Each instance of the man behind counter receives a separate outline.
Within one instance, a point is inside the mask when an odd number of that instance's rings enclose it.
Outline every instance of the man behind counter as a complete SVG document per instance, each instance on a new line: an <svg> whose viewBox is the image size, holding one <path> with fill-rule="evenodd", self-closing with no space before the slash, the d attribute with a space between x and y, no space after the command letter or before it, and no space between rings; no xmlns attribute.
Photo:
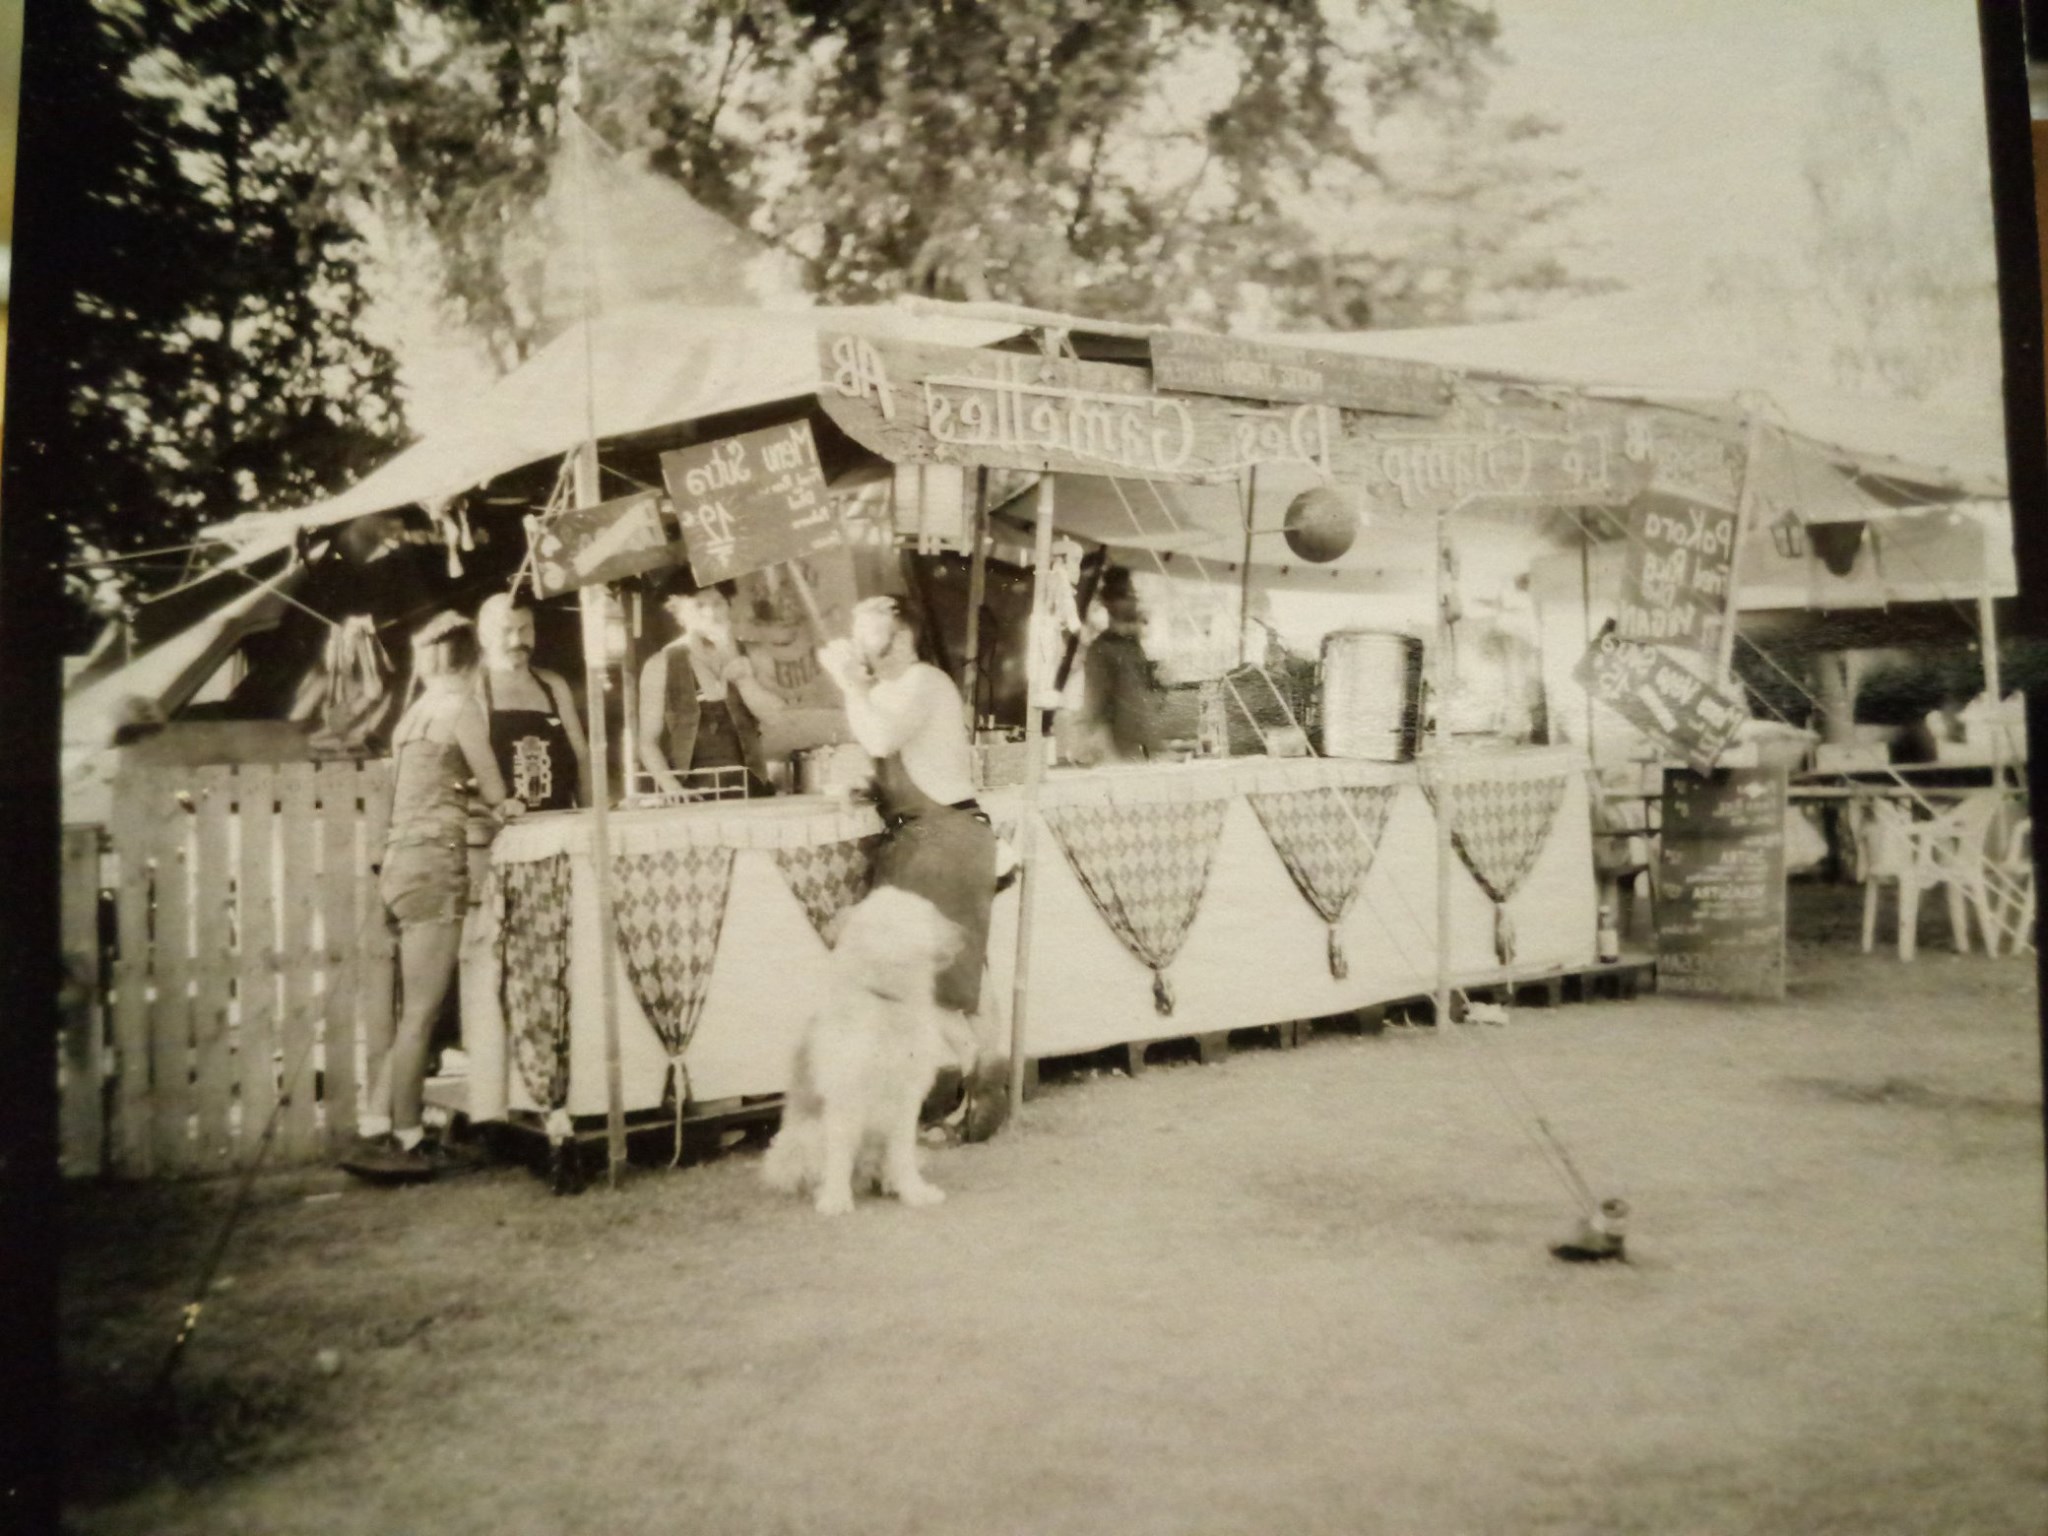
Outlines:
<svg viewBox="0 0 2048 1536"><path fill-rule="evenodd" d="M677 639L647 659L640 676L638 714L640 765L667 795L685 793L684 774L696 769L746 768L749 795L767 792L759 726L783 713L784 702L757 677L752 661L742 652L734 636L728 584L699 589L684 576L664 593L662 606L681 631Z"/></svg>
<svg viewBox="0 0 2048 1536"><path fill-rule="evenodd" d="M476 625L484 660L477 691L489 719L491 747L509 793L531 811L568 809L591 804L587 747L572 694L560 675L530 666L536 634L532 612L504 592L488 597L478 610Z"/></svg>
<svg viewBox="0 0 2048 1536"><path fill-rule="evenodd" d="M1076 760L1085 765L1119 761L1141 761L1158 756L1165 743L1160 694L1154 667L1143 646L1144 615L1127 568L1111 565L1103 574L1100 597L1108 617L1108 627L1089 644L1084 661L1084 695L1077 722Z"/></svg>

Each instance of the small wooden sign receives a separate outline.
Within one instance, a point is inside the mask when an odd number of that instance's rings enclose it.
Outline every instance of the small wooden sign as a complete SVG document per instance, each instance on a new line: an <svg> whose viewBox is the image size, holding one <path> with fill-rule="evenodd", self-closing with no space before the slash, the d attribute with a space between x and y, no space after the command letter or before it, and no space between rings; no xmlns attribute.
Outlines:
<svg viewBox="0 0 2048 1536"><path fill-rule="evenodd" d="M1657 950L1659 992L1683 995L1783 998L1785 991L1786 904L1784 854L1787 779L1783 769L1737 769L1702 775L1680 772L1666 775L1660 852Z"/></svg>
<svg viewBox="0 0 2048 1536"><path fill-rule="evenodd" d="M1386 414L1436 416L1450 404L1449 377L1434 365L1197 333L1162 332L1152 335L1150 347L1154 383L1162 389L1272 402L1320 403Z"/></svg>
<svg viewBox="0 0 2048 1536"><path fill-rule="evenodd" d="M560 513L546 520L529 519L528 534L533 556L533 576L536 595L546 598L590 585L682 563L685 554L662 515L659 495L646 492Z"/></svg>
<svg viewBox="0 0 2048 1536"><path fill-rule="evenodd" d="M844 535L828 496L810 423L801 421L662 454L663 475L682 533L694 579L702 586L844 546Z"/></svg>
<svg viewBox="0 0 2048 1536"><path fill-rule="evenodd" d="M1732 600L1737 522L1736 511L1699 504L1680 505L1652 498L1632 508L1627 515L1628 542L1616 631L1623 640L1693 650L1716 657Z"/></svg>
<svg viewBox="0 0 2048 1536"><path fill-rule="evenodd" d="M1682 655L1622 638L1611 622L1592 643L1573 674L1595 700L1614 710L1667 751L1700 771L1710 770L1748 714L1746 701L1699 676Z"/></svg>

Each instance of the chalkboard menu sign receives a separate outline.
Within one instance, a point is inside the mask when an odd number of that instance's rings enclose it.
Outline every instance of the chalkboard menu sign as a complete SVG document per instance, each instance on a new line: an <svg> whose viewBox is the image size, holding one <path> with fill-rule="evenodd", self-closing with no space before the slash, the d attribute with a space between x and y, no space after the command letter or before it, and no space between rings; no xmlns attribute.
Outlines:
<svg viewBox="0 0 2048 1536"><path fill-rule="evenodd" d="M809 421L797 422L662 454L663 476L682 531L694 581L705 586L784 562L802 559L844 545L844 536L828 497Z"/></svg>
<svg viewBox="0 0 2048 1536"><path fill-rule="evenodd" d="M1783 998L1785 989L1785 862L1786 777L1783 769L1736 769L1704 774L1676 771L1666 774L1661 841L1657 947L1659 991L1678 995Z"/></svg>

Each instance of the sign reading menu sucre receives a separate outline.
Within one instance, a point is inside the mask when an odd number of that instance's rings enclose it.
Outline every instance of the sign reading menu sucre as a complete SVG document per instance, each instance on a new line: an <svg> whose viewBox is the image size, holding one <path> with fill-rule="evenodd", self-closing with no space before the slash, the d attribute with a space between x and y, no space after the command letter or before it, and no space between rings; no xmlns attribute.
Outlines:
<svg viewBox="0 0 2048 1536"><path fill-rule="evenodd" d="M1749 713L1744 700L1697 675L1687 657L1663 646L1624 639L1612 624L1596 637L1573 674L1595 700L1615 711L1667 751L1701 771L1710 769Z"/></svg>
<svg viewBox="0 0 2048 1536"><path fill-rule="evenodd" d="M705 586L783 562L801 559L842 545L845 539L828 495L809 421L799 421L661 455L663 476L677 515L695 582Z"/></svg>
<svg viewBox="0 0 2048 1536"><path fill-rule="evenodd" d="M1787 802L1783 769L1737 769L1703 775L1676 771L1666 776L1659 858L1658 987L1661 992L1687 995L1783 998L1785 987L1785 895L1784 832Z"/></svg>

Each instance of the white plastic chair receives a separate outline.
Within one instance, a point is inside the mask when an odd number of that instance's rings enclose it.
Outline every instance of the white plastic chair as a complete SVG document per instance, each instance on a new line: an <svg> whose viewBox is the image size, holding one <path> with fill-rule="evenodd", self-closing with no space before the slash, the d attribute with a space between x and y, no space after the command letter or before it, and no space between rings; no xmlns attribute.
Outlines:
<svg viewBox="0 0 2048 1536"><path fill-rule="evenodd" d="M1952 934L1958 953L1969 952L1968 920L1974 906L1989 951L1997 930L1986 918L1986 844L2001 801L1996 794L1972 795L1953 808L1924 821L1914 819L1910 805L1894 799L1875 799L1866 806L1858 828L1865 895L1861 948L1866 954L1873 950L1881 886L1889 880L1897 885L1897 946L1902 961L1916 958L1919 903L1922 893L1941 886L1946 892Z"/></svg>
<svg viewBox="0 0 2048 1536"><path fill-rule="evenodd" d="M1975 899L1980 925L1984 931L1987 952L1996 956L2007 939L2011 941L2010 953L2022 954L2034 951L2035 905L2034 870L2031 842L2031 818L2022 817L2012 828L1998 857L1988 860Z"/></svg>

